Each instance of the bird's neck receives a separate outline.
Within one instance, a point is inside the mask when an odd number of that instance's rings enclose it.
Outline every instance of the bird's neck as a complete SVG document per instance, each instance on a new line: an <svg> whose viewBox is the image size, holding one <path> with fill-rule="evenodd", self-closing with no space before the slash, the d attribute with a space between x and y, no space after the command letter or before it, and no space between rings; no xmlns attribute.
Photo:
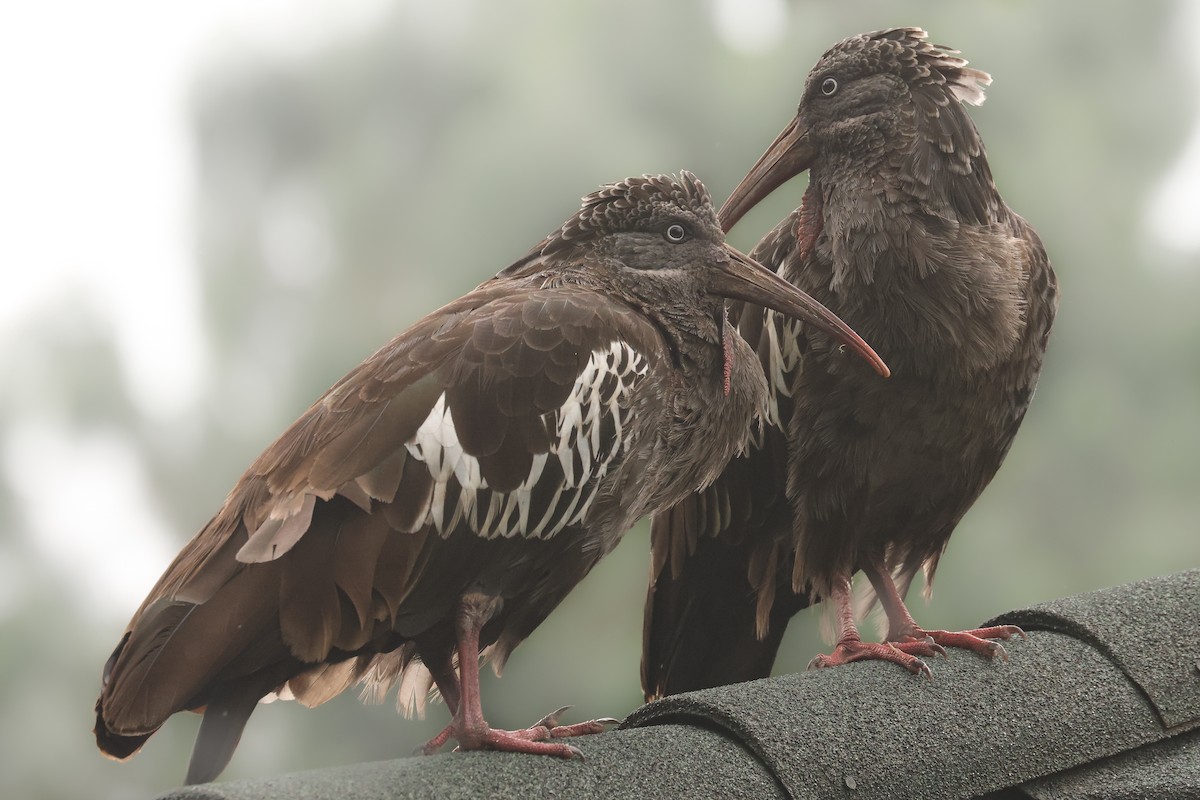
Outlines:
<svg viewBox="0 0 1200 800"><path fill-rule="evenodd" d="M701 300L670 302L644 311L654 320L667 341L676 364L693 384L719 387L725 395L732 355L729 347L730 327L726 319L724 302L706 296Z"/></svg>
<svg viewBox="0 0 1200 800"><path fill-rule="evenodd" d="M893 366L932 368L947 359L962 360L964 370L985 369L1014 342L1020 327L1025 276L1021 270L1020 240L1009 231L1009 212L994 190L981 153L979 175L938 172L935 180L915 182L900 163L872 173L848 169L833 174L815 168L796 220L797 269L807 276L789 275L857 329Z"/></svg>
<svg viewBox="0 0 1200 800"><path fill-rule="evenodd" d="M796 232L800 254L805 260L819 237L823 235L833 256L836 282L871 284L890 277L881 273L882 261L876 257L888 253L911 252L915 257L889 267L911 268L921 277L939 267L939 259L920 258L922 247L937 247L941 253L961 239L959 230L988 228L1007 221L1010 213L995 188L983 149L968 157L920 147L915 142L896 142L883 154L864 159L852 159L839 152L823 158L810 169L810 184L801 205Z"/></svg>
<svg viewBox="0 0 1200 800"><path fill-rule="evenodd" d="M810 169L810 182L821 186L828 201L833 194L839 196L841 205L850 207L868 223L874 218L917 214L945 220L952 223L986 225L997 221L1003 213L1004 205L994 184L985 152L977 140L962 145L963 150L946 152L916 134L876 143L866 147L834 148L824 154Z"/></svg>

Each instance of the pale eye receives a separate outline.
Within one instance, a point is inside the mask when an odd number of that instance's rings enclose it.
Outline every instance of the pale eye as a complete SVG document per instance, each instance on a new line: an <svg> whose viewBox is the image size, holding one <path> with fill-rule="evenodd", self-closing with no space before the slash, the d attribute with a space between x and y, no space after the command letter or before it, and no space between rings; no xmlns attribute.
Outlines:
<svg viewBox="0 0 1200 800"><path fill-rule="evenodd" d="M823 95L828 96L835 94L838 89L838 82L832 77L827 77L822 82L820 88Z"/></svg>
<svg viewBox="0 0 1200 800"><path fill-rule="evenodd" d="M681 243L687 236L687 229L682 225L677 223L673 223L666 228L665 233L667 240L673 243Z"/></svg>

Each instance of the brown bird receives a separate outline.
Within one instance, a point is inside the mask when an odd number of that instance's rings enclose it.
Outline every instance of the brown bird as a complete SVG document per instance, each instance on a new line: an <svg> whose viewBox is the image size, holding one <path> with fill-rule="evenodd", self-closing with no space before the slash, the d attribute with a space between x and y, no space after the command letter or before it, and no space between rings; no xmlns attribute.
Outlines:
<svg viewBox="0 0 1200 800"><path fill-rule="evenodd" d="M558 728L552 714L527 730L505 731L489 728L481 711L478 673L481 654L499 666L639 518L673 504L713 480L744 440L766 400L766 383L753 353L725 319L725 298L762 304L827 332L887 373L878 356L841 321L790 284L727 246L708 193L698 179L687 174L626 179L585 197L579 212L500 275L416 323L342 378L250 466L216 515L182 551L144 601L104 669L95 733L100 750L118 759L130 756L176 711L205 712L186 781L210 781L225 767L258 700L275 693L315 706L361 680L375 697L399 683L401 694L421 700L434 683L454 718L425 748L430 753L453 737L463 749L485 748L572 757L579 750L553 739L602 730L606 719Z"/></svg>
<svg viewBox="0 0 1200 800"><path fill-rule="evenodd" d="M981 139L962 104L979 105L991 78L945 48L930 44L920 28L898 28L850 37L828 50L808 75L796 115L734 191L719 215L725 231L777 187L807 168L810 177L801 205L758 243L751 256L835 310L879 350L894 370L890 381L879 380L819 331L749 306L740 311L739 330L759 353L770 384L769 425L744 456L734 459L716 483L654 519L652 580L646 607L643 662L643 690L652 697L768 676L789 618L817 597L831 599L839 632L834 652L814 658L811 667L880 658L929 675L923 657L957 646L987 655L1005 655L997 641L1020 632L1011 626L959 632L922 629L902 601L918 570L930 581L952 531L1000 467L1032 398L1059 298L1055 276L1035 230L1004 203L993 182ZM852 607L851 578L861 568L888 617L886 644L861 641Z"/></svg>

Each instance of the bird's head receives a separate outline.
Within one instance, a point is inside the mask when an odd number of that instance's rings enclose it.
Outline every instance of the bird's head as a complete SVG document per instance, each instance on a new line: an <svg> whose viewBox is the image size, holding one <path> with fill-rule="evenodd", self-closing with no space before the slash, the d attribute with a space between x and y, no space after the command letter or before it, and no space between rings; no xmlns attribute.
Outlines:
<svg viewBox="0 0 1200 800"><path fill-rule="evenodd" d="M937 172L964 175L976 170L990 183L985 164L975 166L983 151L978 134L962 104L980 105L992 77L971 67L952 50L926 42L927 33L919 28L894 28L850 37L829 48L809 73L795 117L752 168L721 210L720 221L727 232L746 212L789 179L818 164L875 170L883 159L894 159L912 180L928 183Z"/></svg>
<svg viewBox="0 0 1200 800"><path fill-rule="evenodd" d="M711 308L718 311L726 298L763 306L814 325L862 356L883 376L889 373L883 361L852 329L815 299L727 244L708 190L694 174L684 171L678 176L652 175L630 178L605 186L583 198L580 210L503 275L586 286L623 299L655 316L679 318Z"/></svg>

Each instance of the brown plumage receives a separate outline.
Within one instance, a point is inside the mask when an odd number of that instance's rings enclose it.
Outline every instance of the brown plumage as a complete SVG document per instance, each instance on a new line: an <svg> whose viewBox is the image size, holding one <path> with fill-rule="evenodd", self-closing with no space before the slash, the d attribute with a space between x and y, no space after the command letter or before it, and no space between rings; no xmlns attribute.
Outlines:
<svg viewBox="0 0 1200 800"><path fill-rule="evenodd" d="M249 467L212 520L185 547L138 610L104 670L95 731L100 750L119 759L130 756L176 711L205 711L187 782L211 780L227 764L256 702L273 692L315 706L360 681L374 698L398 683L405 702L419 702L435 682L455 718L427 750L455 737L465 750L482 747L569 756L579 751L553 739L602 729L604 720L559 728L552 717L522 732L494 731L483 721L477 673L481 652L499 665L640 517L669 505L711 481L744 440L765 399L766 385L751 352L725 319L724 298L748 300L801 316L887 368L846 326L789 284L727 247L705 188L693 175L625 179L585 198L581 210L522 259L470 293L419 321L341 379Z"/></svg>
<svg viewBox="0 0 1200 800"><path fill-rule="evenodd" d="M979 134L962 105L982 103L990 77L908 27L850 37L827 51L809 74L796 116L737 187L720 213L726 231L776 187L807 168L810 178L801 206L760 241L751 255L838 312L875 346L894 370L890 381L877 380L820 333L749 306L740 312L738 328L759 354L771 387L769 426L744 457L734 459L716 483L654 519L652 581L646 606L643 683L648 698L768 675L789 618L816 597L833 599L840 637L833 655L814 658L816 667L878 657L929 674L919 657L961 646L986 654L1004 653L992 639L1016 634L1015 628L965 632L925 631L914 623L902 600L918 570L930 580L954 527L996 473L1013 439L1035 389L1058 300L1056 280L1038 236L1003 200L995 188ZM850 578L859 568L866 573L890 621L885 645L860 642L851 605Z"/></svg>

